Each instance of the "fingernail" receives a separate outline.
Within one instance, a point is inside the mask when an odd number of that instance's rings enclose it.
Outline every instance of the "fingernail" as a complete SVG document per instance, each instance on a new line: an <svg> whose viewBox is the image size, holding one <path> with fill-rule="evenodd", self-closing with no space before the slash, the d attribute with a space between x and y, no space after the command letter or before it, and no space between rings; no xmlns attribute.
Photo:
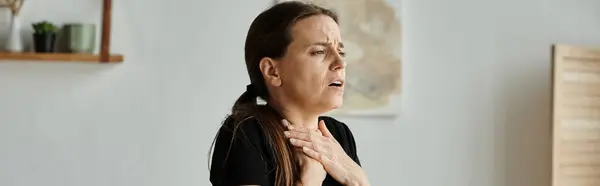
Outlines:
<svg viewBox="0 0 600 186"><path fill-rule="evenodd" d="M291 138L290 141L291 143L295 143L297 141L295 139Z"/></svg>
<svg viewBox="0 0 600 186"><path fill-rule="evenodd" d="M289 131L285 131L284 134L285 136L289 137L290 133Z"/></svg>
<svg viewBox="0 0 600 186"><path fill-rule="evenodd" d="M281 121L284 125L285 126L289 126L289 122L288 124L287 120L283 119Z"/></svg>

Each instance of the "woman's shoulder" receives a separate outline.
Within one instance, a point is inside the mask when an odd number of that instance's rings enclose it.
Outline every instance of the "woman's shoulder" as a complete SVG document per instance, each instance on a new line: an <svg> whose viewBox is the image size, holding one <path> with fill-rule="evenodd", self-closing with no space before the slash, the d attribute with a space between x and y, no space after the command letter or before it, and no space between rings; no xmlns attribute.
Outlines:
<svg viewBox="0 0 600 186"><path fill-rule="evenodd" d="M228 152L236 152L240 154L250 154L257 155L263 162L266 161L272 160L272 154L270 150L266 134L258 119L254 117L246 117L242 119L238 119L228 116L223 122L216 136L214 144L214 149L215 155L220 156L218 153L225 154L231 154Z"/></svg>
<svg viewBox="0 0 600 186"><path fill-rule="evenodd" d="M253 117L247 117L242 119L238 119L228 116L221 125L214 144L214 148L211 160L210 179L213 185L243 185L247 183L253 183L249 185L265 185L268 181L268 176L273 167L273 161L272 154L267 143L267 141L259 120Z"/></svg>
<svg viewBox="0 0 600 186"><path fill-rule="evenodd" d="M248 117L241 119L236 119L230 116L228 116L223 122L216 136L214 147L216 151L229 151L233 148L239 150L244 150L245 152L250 152L259 154L262 156L266 156L270 155L268 146L268 140L261 124L257 118L253 117Z"/></svg>
<svg viewBox="0 0 600 186"><path fill-rule="evenodd" d="M252 116L246 117L242 119L237 119L229 115L224 121L223 125L219 128L219 136L222 136L238 138L242 140L246 140L251 142L254 144L258 144L264 140L265 134L261 125L257 118Z"/></svg>

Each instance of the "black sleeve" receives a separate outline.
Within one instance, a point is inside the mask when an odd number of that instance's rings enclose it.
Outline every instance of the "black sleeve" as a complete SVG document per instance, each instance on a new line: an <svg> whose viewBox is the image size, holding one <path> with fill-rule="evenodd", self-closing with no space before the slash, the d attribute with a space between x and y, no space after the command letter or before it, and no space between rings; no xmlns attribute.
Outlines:
<svg viewBox="0 0 600 186"><path fill-rule="evenodd" d="M342 125L344 128L345 134L348 140L349 151L349 155L360 167L361 165L358 155L355 138L354 137L350 129L346 124L342 123Z"/></svg>
<svg viewBox="0 0 600 186"><path fill-rule="evenodd" d="M261 149L264 143L264 134L258 122L254 119L247 119L240 124L240 126L235 133L235 137L232 141L233 133L232 124L227 121L220 129L215 141L210 172L210 180L213 186L252 185L269 185L267 176L268 170L263 151Z"/></svg>

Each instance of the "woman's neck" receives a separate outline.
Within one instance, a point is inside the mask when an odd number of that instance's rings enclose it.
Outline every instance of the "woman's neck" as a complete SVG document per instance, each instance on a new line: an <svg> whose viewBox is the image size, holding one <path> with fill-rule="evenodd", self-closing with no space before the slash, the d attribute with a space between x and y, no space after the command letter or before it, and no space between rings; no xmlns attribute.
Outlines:
<svg viewBox="0 0 600 186"><path fill-rule="evenodd" d="M317 129L318 127L318 115L311 115L313 116L308 115L304 115L298 114L300 112L288 111L282 111L282 116L293 126L300 126L306 128L313 129Z"/></svg>
<svg viewBox="0 0 600 186"><path fill-rule="evenodd" d="M312 114L303 109L294 106L290 104L282 104L275 102L269 102L269 104L279 112L283 118L287 120L292 126L300 126L311 129L318 129L318 122L319 114Z"/></svg>

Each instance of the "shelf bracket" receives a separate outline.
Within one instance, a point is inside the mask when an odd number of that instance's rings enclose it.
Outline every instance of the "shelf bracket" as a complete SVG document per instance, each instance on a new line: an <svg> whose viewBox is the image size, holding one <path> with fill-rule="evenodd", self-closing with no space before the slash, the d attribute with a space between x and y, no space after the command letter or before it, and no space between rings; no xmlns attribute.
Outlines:
<svg viewBox="0 0 600 186"><path fill-rule="evenodd" d="M112 18L111 20L112 6L112 0L103 0L103 8L102 23L101 40L100 57L100 61L101 63L105 63L110 61L110 53L111 31L111 24Z"/></svg>

